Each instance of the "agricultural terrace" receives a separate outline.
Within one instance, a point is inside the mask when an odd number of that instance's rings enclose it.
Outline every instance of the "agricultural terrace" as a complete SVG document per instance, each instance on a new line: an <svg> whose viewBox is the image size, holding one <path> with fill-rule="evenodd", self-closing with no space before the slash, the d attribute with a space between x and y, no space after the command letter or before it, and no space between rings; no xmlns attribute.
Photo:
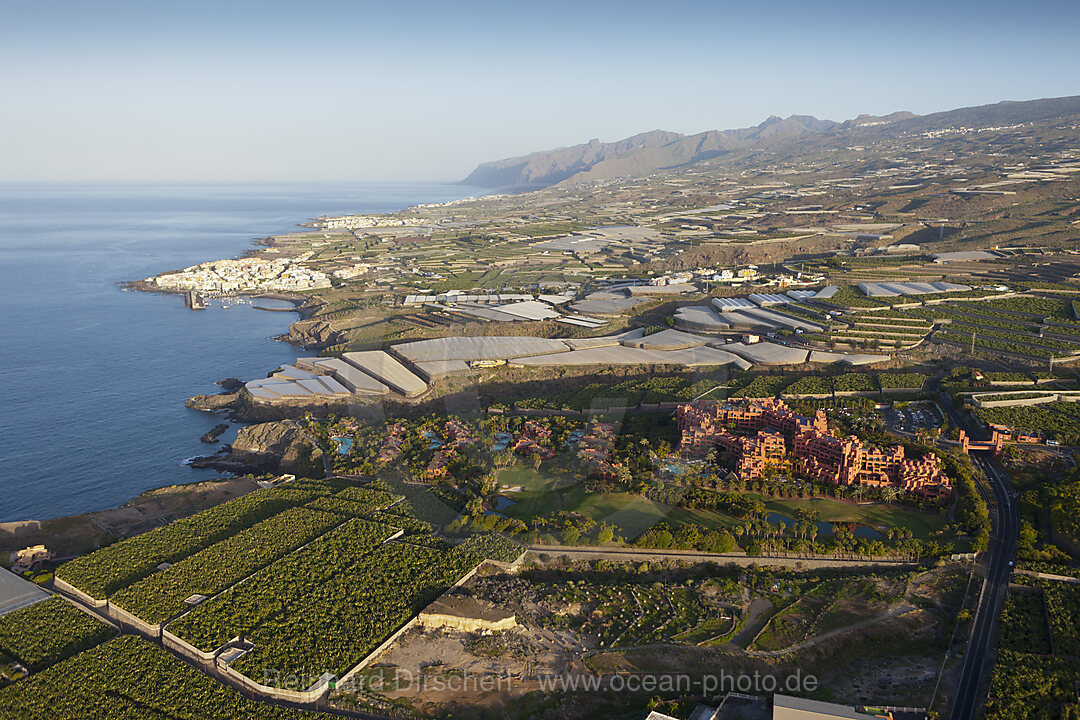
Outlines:
<svg viewBox="0 0 1080 720"><path fill-rule="evenodd" d="M828 303L849 311L831 318L828 333L802 335L799 339L839 349L901 349L914 346L926 339L971 349L973 333L975 350L1043 364L1050 358L1069 359L1080 354L1080 321L1074 311L1074 298L1031 294L1008 297L992 297L998 293L987 291L926 295L868 298L854 286L843 286ZM978 302L964 301L963 297L980 297Z"/></svg>
<svg viewBox="0 0 1080 720"><path fill-rule="evenodd" d="M998 407L978 407L970 409L975 417L984 424L998 424L1007 426L1015 431L1023 431L1045 437L1065 445L1080 445L1080 404L1069 402L1051 402L1028 406Z"/></svg>
<svg viewBox="0 0 1080 720"><path fill-rule="evenodd" d="M171 632L203 651L214 651L235 636L248 637L251 632L285 613L288 599L309 595L332 578L335 573L355 567L370 553L395 533L395 529L389 526L357 519L351 521L311 543L303 552L290 555L230 590L199 605L169 626ZM326 562L327 557L335 558L334 564Z"/></svg>
<svg viewBox="0 0 1080 720"><path fill-rule="evenodd" d="M22 720L54 720L58 718L79 718L85 720L116 720L120 718L213 718L217 720L309 720L320 715L256 702L175 658L160 648L136 636L125 635L106 642L0 690L0 716Z"/></svg>
<svg viewBox="0 0 1080 720"><path fill-rule="evenodd" d="M733 398L797 397L801 395L831 396L852 393L887 396L902 390L908 397L922 389L927 376L916 372L870 372L850 370L830 373L828 370L801 376L789 373L752 376L749 382L744 381L728 395Z"/></svg>
<svg viewBox="0 0 1080 720"><path fill-rule="evenodd" d="M1017 550L1018 566L1047 573L1070 576L1080 576L1080 570L1075 566L1080 550L1080 473L1073 469L1063 477L1055 478L1050 473L1038 475L1034 480L1035 485L1021 495L1019 505L1021 524Z"/></svg>
<svg viewBox="0 0 1080 720"><path fill-rule="evenodd" d="M559 672L582 661L585 673L605 675L617 672L686 672L693 676L714 671L717 663L744 671L786 672L798 668L827 678L830 692L843 692L860 701L896 702L906 698L928 706L949 639L969 589L967 571L953 565L927 570L829 570L802 572L773 567L739 568L706 564L543 561L524 566L518 573L476 576L467 583L464 593L517 617L517 631L488 638L470 638L456 631L408 632L376 659L382 668L415 671L433 654L441 660L440 672L449 674L492 663L523 679L538 673ZM869 663L879 667L906 667L916 672L890 674L886 683L858 687ZM607 701L623 707L636 699L622 695ZM433 702L461 701L460 695ZM394 688L390 697L401 697L401 689Z"/></svg>
<svg viewBox="0 0 1080 720"><path fill-rule="evenodd" d="M934 306L906 310L906 314L937 322L941 328L932 335L934 340L949 343L970 349L973 335L976 349L1018 358L1033 362L1044 362L1050 358L1069 358L1080 354L1080 323L1073 314L1071 300L1051 297L1014 297L975 303L944 303Z"/></svg>
<svg viewBox="0 0 1080 720"><path fill-rule="evenodd" d="M299 506L340 489L331 481L301 480L275 488L261 489L168 525L120 542L64 564L57 570L57 576L96 599L106 599L118 591L154 573L161 564L175 562L192 555L287 509Z"/></svg>
<svg viewBox="0 0 1080 720"><path fill-rule="evenodd" d="M540 583L535 585L535 601L543 611L534 619L538 627L555 629L572 629L594 638L598 648L628 647L657 643L678 643L700 645L720 643L730 637L741 624L741 609L734 602L742 599L743 591L733 580L725 579L692 580L682 584L656 582L652 583L620 582L608 586L570 580L564 583Z"/></svg>
<svg viewBox="0 0 1080 720"><path fill-rule="evenodd" d="M109 639L116 634L115 630L93 618L62 598L54 596L47 600L21 609L0 617L0 653L19 663L31 673L39 672Z"/></svg>
<svg viewBox="0 0 1080 720"><path fill-rule="evenodd" d="M281 587L286 599L286 609L247 634L245 638L255 644L255 649L233 662L234 669L260 682L273 681L279 671L282 676L306 673L315 667L341 676L364 658L388 636L478 564L480 557L455 549L439 550L402 543L387 543L366 556L363 562L340 569L324 583L301 594Z"/></svg>
<svg viewBox="0 0 1080 720"><path fill-rule="evenodd" d="M998 662L994 669L986 714L987 720L1008 720L1074 716L1080 709L1077 699L1075 683L1080 674L1080 585L1036 579L1018 574L1013 581L1022 584L1010 586L1002 617L1000 648Z"/></svg>
<svg viewBox="0 0 1080 720"><path fill-rule="evenodd" d="M189 519L185 524L193 537L213 537L198 521L202 515L217 529L228 519L235 528L242 518L250 522L286 498L297 504L181 558L174 547L169 561L111 595L111 602L151 624L168 622L168 631L206 652L215 651L237 636L254 643L254 648L230 660L233 668L257 681L268 683L315 668L343 675L388 636L487 557L509 563L522 553L519 545L497 536L475 536L456 547L428 533L434 525L423 518L425 504L441 504L429 488L412 488L407 499L394 492L394 485L377 480L364 487L344 478L320 481L301 480L248 495ZM174 536L165 528L106 548L107 562L95 563L95 553L81 560L81 572L124 566L128 548L133 563L165 556L161 544ZM197 594L209 598L192 606L187 599ZM261 509L257 512L238 511L229 504ZM67 573L68 583L79 580L79 573Z"/></svg>

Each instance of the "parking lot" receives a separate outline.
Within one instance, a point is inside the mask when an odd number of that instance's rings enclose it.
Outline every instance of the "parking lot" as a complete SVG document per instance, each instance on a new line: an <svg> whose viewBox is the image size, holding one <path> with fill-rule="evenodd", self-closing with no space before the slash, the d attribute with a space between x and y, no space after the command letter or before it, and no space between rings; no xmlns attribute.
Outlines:
<svg viewBox="0 0 1080 720"><path fill-rule="evenodd" d="M928 404L914 405L903 409L887 408L883 411L887 425L892 429L910 433L917 433L923 430L938 429L942 427L942 419L935 406Z"/></svg>

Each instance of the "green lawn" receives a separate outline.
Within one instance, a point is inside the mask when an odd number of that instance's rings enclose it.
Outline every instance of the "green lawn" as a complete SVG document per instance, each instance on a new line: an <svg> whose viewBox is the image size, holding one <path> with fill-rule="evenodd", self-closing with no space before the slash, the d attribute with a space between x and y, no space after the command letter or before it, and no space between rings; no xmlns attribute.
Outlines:
<svg viewBox="0 0 1080 720"><path fill-rule="evenodd" d="M628 540L634 538L666 517L672 508L635 495L624 493L589 493L579 484L561 492L563 499L563 510L577 512L598 522L603 522L617 526Z"/></svg>
<svg viewBox="0 0 1080 720"><path fill-rule="evenodd" d="M558 508L558 497L554 490L562 478L546 473L537 471L530 467L501 468L497 474L498 485L520 486L524 489L520 492L510 492L503 495L516 502L502 511L507 516L523 520L527 520L555 512Z"/></svg>
<svg viewBox="0 0 1080 720"><path fill-rule="evenodd" d="M910 529L917 538L928 538L932 532L941 530L946 523L946 518L942 514L922 512L894 505L858 505L829 499L819 498L801 500L797 499L771 499L760 496L766 503L766 509L794 517L797 508L817 510L819 514L818 519L825 522L852 522L861 523L875 528L888 527L902 527Z"/></svg>
<svg viewBox="0 0 1080 720"><path fill-rule="evenodd" d="M667 516L668 524L675 525L690 523L695 523L703 526L711 530L716 530L734 527L744 522L728 514L713 510L674 507Z"/></svg>
<svg viewBox="0 0 1080 720"><path fill-rule="evenodd" d="M497 478L500 485L521 486L524 491L503 494L516 502L502 511L505 515L526 521L556 512L562 499L562 510L579 513L598 522L604 522L617 526L623 536L630 540L663 519L672 525L693 522L710 529L731 528L744 522L720 511L666 506L636 495L624 493L589 493L579 484L567 485L564 478L528 467L499 469ZM886 527L902 527L910 529L917 538L927 538L944 527L946 520L942 514L922 512L894 505L861 505L824 498L802 499L776 499L749 493L765 503L766 509L794 518L798 509L816 509L819 521L860 523L879 529Z"/></svg>

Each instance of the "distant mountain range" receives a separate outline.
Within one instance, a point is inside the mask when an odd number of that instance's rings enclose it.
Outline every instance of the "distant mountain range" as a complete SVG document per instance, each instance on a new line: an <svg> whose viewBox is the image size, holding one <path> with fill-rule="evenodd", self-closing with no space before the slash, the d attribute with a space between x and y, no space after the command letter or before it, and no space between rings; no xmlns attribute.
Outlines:
<svg viewBox="0 0 1080 720"><path fill-rule="evenodd" d="M615 142L603 143L595 139L583 144L480 164L462 183L470 185L493 188L540 187L564 183L568 184L624 177L637 177L661 170L690 165L737 150L767 148L811 137L840 139L863 134L892 135L962 126L973 127L998 126L1045 120L1080 114L1080 96L1019 102L1004 102L919 116L909 112L898 112L885 116L862 115L842 123L797 115L784 118L773 116L754 127L722 131L714 130L689 136L661 130L646 132Z"/></svg>

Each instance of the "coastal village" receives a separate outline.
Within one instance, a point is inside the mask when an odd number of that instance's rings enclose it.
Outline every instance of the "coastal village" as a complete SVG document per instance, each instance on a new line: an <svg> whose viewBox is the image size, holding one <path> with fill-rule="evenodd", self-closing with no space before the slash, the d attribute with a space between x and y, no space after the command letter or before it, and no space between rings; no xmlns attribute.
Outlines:
<svg viewBox="0 0 1080 720"><path fill-rule="evenodd" d="M178 272L161 275L145 281L154 288L166 291L194 291L205 295L220 296L265 292L296 292L329 288L331 284L329 279L324 273L303 266L303 256L295 259L272 259L252 258L216 260L190 267Z"/></svg>

